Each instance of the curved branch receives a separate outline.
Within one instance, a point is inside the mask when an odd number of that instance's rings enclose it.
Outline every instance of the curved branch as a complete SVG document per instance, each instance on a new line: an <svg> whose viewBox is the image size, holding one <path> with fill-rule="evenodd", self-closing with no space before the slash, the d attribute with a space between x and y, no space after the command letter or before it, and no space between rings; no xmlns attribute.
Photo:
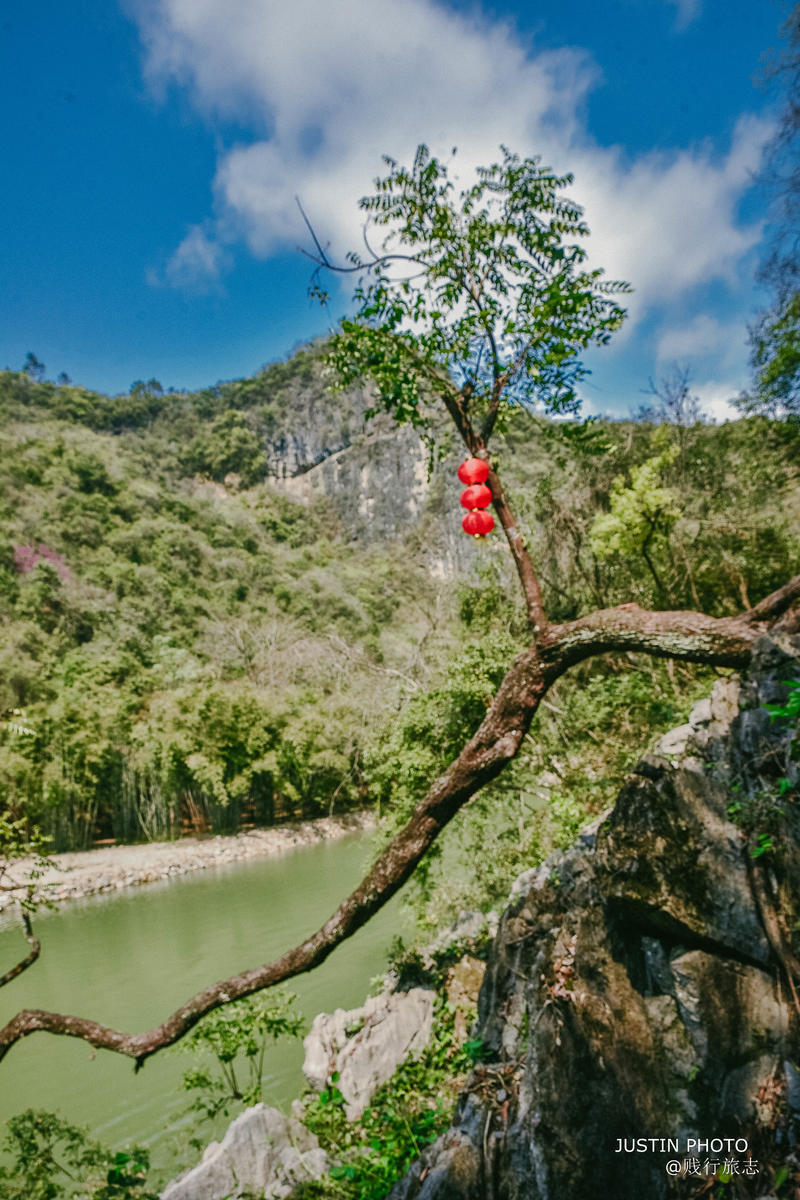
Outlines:
<svg viewBox="0 0 800 1200"><path fill-rule="evenodd" d="M412 262L419 265L424 265L424 261L420 256L388 251L377 255L366 240L366 226L364 232L365 243L372 258L371 262L357 262L349 266L336 265L330 258L320 242L298 196L294 196L304 222L316 248L316 255L300 246L295 248L320 268L328 269L337 274L351 274L371 270L386 263L395 261Z"/></svg>
<svg viewBox="0 0 800 1200"><path fill-rule="evenodd" d="M575 662L611 650L628 650L727 667L746 666L756 642L767 629L761 612L783 610L783 597L800 595L800 576L752 611L735 618L715 619L696 612L652 613L631 605L595 613L576 621L548 628L540 644L535 643L514 660L477 731L419 804L404 829L390 842L364 880L317 932L278 959L205 988L155 1028L134 1036L80 1017L37 1010L21 1010L0 1032L0 1059L21 1039L40 1031L80 1038L96 1047L112 1050L136 1059L137 1067L159 1050L176 1042L207 1013L233 1000L264 989L308 971L322 963L339 944L354 933L403 886L441 831L479 788L497 776L517 752L538 707L553 683Z"/></svg>
<svg viewBox="0 0 800 1200"><path fill-rule="evenodd" d="M800 575L797 575L780 588L773 592L745 614L744 619L751 623L763 621L771 621L783 615L796 599L800 598Z"/></svg>
<svg viewBox="0 0 800 1200"><path fill-rule="evenodd" d="M599 610L587 616L564 624L550 626L545 632L540 649L543 661L561 661L565 669L587 658L612 651L648 653L653 656L723 666L742 668L749 663L753 648L767 622L750 619L750 613L730 618L716 618L694 611L645 611L636 604L625 604L612 609ZM800 575L793 581L800 595Z"/></svg>
<svg viewBox="0 0 800 1200"><path fill-rule="evenodd" d="M26 939L32 948L28 955L13 967L0 977L0 987L4 986L16 978L31 966L39 958L41 950L40 941L34 936L29 914L23 911L22 916Z"/></svg>

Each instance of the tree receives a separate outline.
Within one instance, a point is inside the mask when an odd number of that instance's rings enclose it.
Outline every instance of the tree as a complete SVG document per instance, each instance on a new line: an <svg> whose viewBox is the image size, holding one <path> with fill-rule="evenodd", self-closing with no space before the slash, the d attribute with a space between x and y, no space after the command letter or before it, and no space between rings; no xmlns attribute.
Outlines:
<svg viewBox="0 0 800 1200"><path fill-rule="evenodd" d="M625 478L619 476L613 481L609 512L598 515L591 529L590 540L594 552L601 561L617 554L625 556L641 554L654 581L658 594L666 597L667 591L649 552L652 545L661 539L667 540L671 528L679 514L678 497L671 489L661 486L660 477L662 469L676 457L677 450L670 450L647 460L640 466L632 469L630 486L626 486Z"/></svg>
<svg viewBox="0 0 800 1200"><path fill-rule="evenodd" d="M129 1056L140 1066L150 1055L182 1038L207 1012L315 968L402 887L445 826L480 788L496 777L514 758L552 684L574 665L600 653L632 652L732 668L746 667L758 638L782 619L785 627L798 627L793 605L800 597L800 575L737 617L714 618L698 611L645 611L632 602L556 624L547 617L537 571L489 453L491 434L511 408L542 403L551 411L575 411L575 385L584 372L577 355L588 345L605 342L624 316L614 297L625 288L583 268L584 248L568 239L586 237L580 209L561 195L571 179L555 177L535 159L521 160L505 151L503 162L479 171L477 183L455 196L447 167L421 146L409 170L387 159L389 173L361 203L367 215L365 259L352 256L345 270L357 275L358 314L343 322L330 347L330 361L343 385L357 379L372 386L378 406L429 434L437 404L444 408L468 452L488 461L492 503L515 561L532 641L511 665L474 733L418 803L404 827L391 840L363 881L316 933L277 959L205 988L154 1029L133 1036L80 1017L23 1009L0 1032L0 1058L19 1040L39 1030L74 1037ZM318 279L334 265L315 237L316 293L325 297ZM379 250L369 247L374 227L387 231Z"/></svg>
<svg viewBox="0 0 800 1200"><path fill-rule="evenodd" d="M800 413L800 291L781 289L773 309L763 315L751 332L751 362L757 373L756 396L743 401L743 406L750 411L762 410L777 416Z"/></svg>
<svg viewBox="0 0 800 1200"><path fill-rule="evenodd" d="M800 267L797 250L800 233L800 63L800 4L795 4L783 27L785 47L773 63L769 74L782 96L783 107L777 131L768 148L766 169L762 181L773 193L775 218L770 251L760 270L760 278L773 291L773 303L760 316L750 331L751 363L755 372L754 394L743 396L738 403L746 411L763 411L776 416L800 415Z"/></svg>
<svg viewBox="0 0 800 1200"><path fill-rule="evenodd" d="M129 389L129 395L136 398L160 397L164 395L164 389L160 382L156 378L152 378L146 382L142 380L137 380L132 383Z"/></svg>
<svg viewBox="0 0 800 1200"><path fill-rule="evenodd" d="M46 368L44 363L38 358L34 352L28 351L21 371L31 379L40 382L44 379Z"/></svg>
<svg viewBox="0 0 800 1200"><path fill-rule="evenodd" d="M332 342L330 360L343 386L362 378L372 382L380 404L399 424L410 423L425 432L431 427L430 397L442 402L470 454L488 458L488 443L499 419L514 407L540 404L553 413L572 414L579 406L574 387L587 372L577 356L591 344L605 344L626 315L613 296L630 291L627 284L602 280L602 271L582 269L587 254L579 242L564 241L589 235L579 207L561 194L573 177L558 177L534 159L521 160L504 149L504 162L478 170L478 182L462 191L456 205L447 167L420 145L410 171L385 158L391 172L376 183L377 193L360 201L370 223L388 230L379 253L372 251L366 229L367 259L351 253L349 269L362 277L354 293L360 306L356 319L344 321ZM495 471L489 477L494 506L511 547L533 628L545 622L538 580ZM317 241L320 268L333 268Z"/></svg>
<svg viewBox="0 0 800 1200"><path fill-rule="evenodd" d="M695 425L709 419L703 411L699 397L690 390L690 371L688 367L674 364L657 383L651 378L645 393L653 398L650 403L640 406L635 419L647 422L666 423L675 427L679 435L679 442L683 448L682 432Z"/></svg>
<svg viewBox="0 0 800 1200"><path fill-rule="evenodd" d="M188 468L199 473L203 473L220 482L230 473L238 474L246 486L250 486L265 476L267 465L261 440L240 412L231 410L216 417L210 430L195 437L186 449L184 460Z"/></svg>
<svg viewBox="0 0 800 1200"><path fill-rule="evenodd" d="M86 1130L72 1125L54 1113L30 1109L9 1119L3 1146L5 1162L0 1167L0 1182L5 1200L58 1200L76 1195L75 1186L80 1183L84 1200L159 1200L154 1192L143 1190L149 1165L149 1152L140 1146L115 1153L89 1137Z"/></svg>

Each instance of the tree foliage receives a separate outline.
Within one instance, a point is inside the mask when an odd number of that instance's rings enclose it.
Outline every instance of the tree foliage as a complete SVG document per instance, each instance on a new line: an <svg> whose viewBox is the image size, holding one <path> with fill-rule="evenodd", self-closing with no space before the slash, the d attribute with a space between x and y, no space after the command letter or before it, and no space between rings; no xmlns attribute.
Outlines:
<svg viewBox="0 0 800 1200"><path fill-rule="evenodd" d="M761 277L773 292L773 303L760 316L751 330L751 361L756 374L753 394L743 396L740 402L745 411L763 411L777 416L800 415L800 268L797 251L800 234L800 55L800 4L795 4L783 26L783 47L771 64L770 79L781 100L782 108L777 131L769 146L762 181L773 196L773 220L770 250L761 268Z"/></svg>
<svg viewBox="0 0 800 1200"><path fill-rule="evenodd" d="M3 1146L8 1162L0 1166L0 1183L5 1200L90 1200L158 1200L155 1193L145 1189L149 1160L148 1150L138 1147L115 1153L89 1136L87 1131L51 1112L29 1109L9 1119Z"/></svg>
<svg viewBox="0 0 800 1200"><path fill-rule="evenodd" d="M757 388L755 402L747 407L760 408L777 416L800 413L800 291L790 291L780 294L773 309L766 313L752 331L751 339L752 363L757 373Z"/></svg>
<svg viewBox="0 0 800 1200"><path fill-rule="evenodd" d="M359 204L367 216L367 255L350 254L350 267L362 277L354 293L359 312L343 322L332 342L330 359L343 386L367 378L374 384L380 404L400 423L428 426L427 398L460 389L474 418L480 417L487 438L499 413L540 402L551 411L569 413L577 409L576 385L586 373L578 357L590 344L605 344L626 315L613 296L628 291L627 285L604 280L600 269L585 270L586 251L580 241L589 233L580 208L562 194L573 177L557 177L536 158L522 159L504 149L502 162L477 170L477 182L456 192L454 168L435 157L421 144L409 169L386 157L389 172ZM379 248L370 247L373 228L383 237Z"/></svg>
<svg viewBox="0 0 800 1200"><path fill-rule="evenodd" d="M609 513L596 515L590 533L590 547L600 561L619 555L625 557L641 555L650 571L658 593L665 594L665 587L656 569L650 551L667 538L679 515L679 502L675 491L661 485L663 469L674 460L675 452L670 449L631 469L630 484L621 476L617 476L612 483Z"/></svg>

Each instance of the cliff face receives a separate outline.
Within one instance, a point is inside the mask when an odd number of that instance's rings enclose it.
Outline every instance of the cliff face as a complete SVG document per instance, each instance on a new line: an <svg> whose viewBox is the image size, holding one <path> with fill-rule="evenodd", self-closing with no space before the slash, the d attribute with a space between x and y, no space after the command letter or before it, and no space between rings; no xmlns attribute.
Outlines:
<svg viewBox="0 0 800 1200"><path fill-rule="evenodd" d="M324 497L337 512L344 526L360 538L395 537L426 510L430 491L425 448L413 430L383 428L383 422L372 422L346 444L327 448L313 464L293 471L289 469L293 456L275 458L275 482L294 497L306 501Z"/></svg>
<svg viewBox="0 0 800 1200"><path fill-rule="evenodd" d="M612 809L571 848L519 879L496 936L480 998L478 1035L485 1043L487 1062L472 1075L453 1126L392 1193L393 1200L576 1200L707 1195L726 1158L738 1160L731 1196L796 1195L771 1189L770 1163L793 1173L792 1149L800 1131L800 1014L796 949L800 915L800 822L797 766L791 761L792 721L771 718L764 705L786 701L784 681L800 677L799 638L763 643L748 679L719 681L711 698L695 708L689 725L673 732L639 763ZM670 1177L666 1161L691 1159L696 1149L698 1176ZM702 1140L740 1138L732 1153L704 1151ZM758 1160L758 1174L748 1174L747 1159ZM632 1139L660 1139L646 1146Z"/></svg>
<svg viewBox="0 0 800 1200"><path fill-rule="evenodd" d="M463 489L455 476L459 458L455 453L433 475L429 470L429 451L413 427L396 427L384 413L368 419L364 416L371 402L363 391L356 390L334 398L342 407L332 413L332 401L318 383L293 397L289 423L266 442L269 479L274 486L305 503L325 501L349 536L363 544L412 536L432 570L440 576L450 576L474 563L476 550L461 528L460 494Z"/></svg>

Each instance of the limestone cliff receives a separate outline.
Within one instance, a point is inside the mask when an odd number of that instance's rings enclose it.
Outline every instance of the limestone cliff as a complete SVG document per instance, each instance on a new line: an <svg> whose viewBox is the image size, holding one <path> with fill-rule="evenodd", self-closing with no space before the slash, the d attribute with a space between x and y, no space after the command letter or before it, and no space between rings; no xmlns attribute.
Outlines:
<svg viewBox="0 0 800 1200"><path fill-rule="evenodd" d="M725 1157L738 1162L724 1196L793 1196L794 1150L800 1125L800 1028L796 952L800 919L800 818L792 722L772 718L764 705L786 701L785 680L800 678L797 639L763 643L747 679L719 681L712 696L695 709L690 724L668 736L638 764L613 808L571 848L518 880L494 942L480 999L478 1034L486 1045L487 1061L472 1074L452 1127L391 1193L392 1200L582 1200L605 1195L624 1200L717 1195ZM732 1154L700 1152L695 1176L691 1139L740 1139ZM681 1177L667 1174L667 1160L681 1163ZM663 1138L678 1144L650 1145L635 1140ZM747 1160L759 1163L757 1173L748 1174Z"/></svg>
<svg viewBox="0 0 800 1200"><path fill-rule="evenodd" d="M294 414L295 429L270 444L270 483L305 503L322 500L335 512L341 526L350 537L366 544L379 540L413 535L433 571L447 577L469 565L474 557L474 548L461 529L460 486L456 476L456 455L433 475L429 472L429 451L413 428L395 428L387 417L365 418L366 400L362 397L354 406L346 430L337 439L325 425L320 426L312 408L308 413L308 424Z"/></svg>
<svg viewBox="0 0 800 1200"><path fill-rule="evenodd" d="M462 449L445 423L440 423L436 433L436 455L447 454L447 461L432 474L430 449L412 427L397 427L386 413L367 416L374 402L365 388L354 387L342 392L329 391L329 378L317 347L298 354L298 366L284 390L269 390L269 369L253 383L262 399L270 398L269 419L264 420L265 409L248 411L264 447L268 482L302 502L323 501L334 512L345 535L362 543L413 536L434 572L447 577L475 561L475 548L461 530L460 486L455 473Z"/></svg>

